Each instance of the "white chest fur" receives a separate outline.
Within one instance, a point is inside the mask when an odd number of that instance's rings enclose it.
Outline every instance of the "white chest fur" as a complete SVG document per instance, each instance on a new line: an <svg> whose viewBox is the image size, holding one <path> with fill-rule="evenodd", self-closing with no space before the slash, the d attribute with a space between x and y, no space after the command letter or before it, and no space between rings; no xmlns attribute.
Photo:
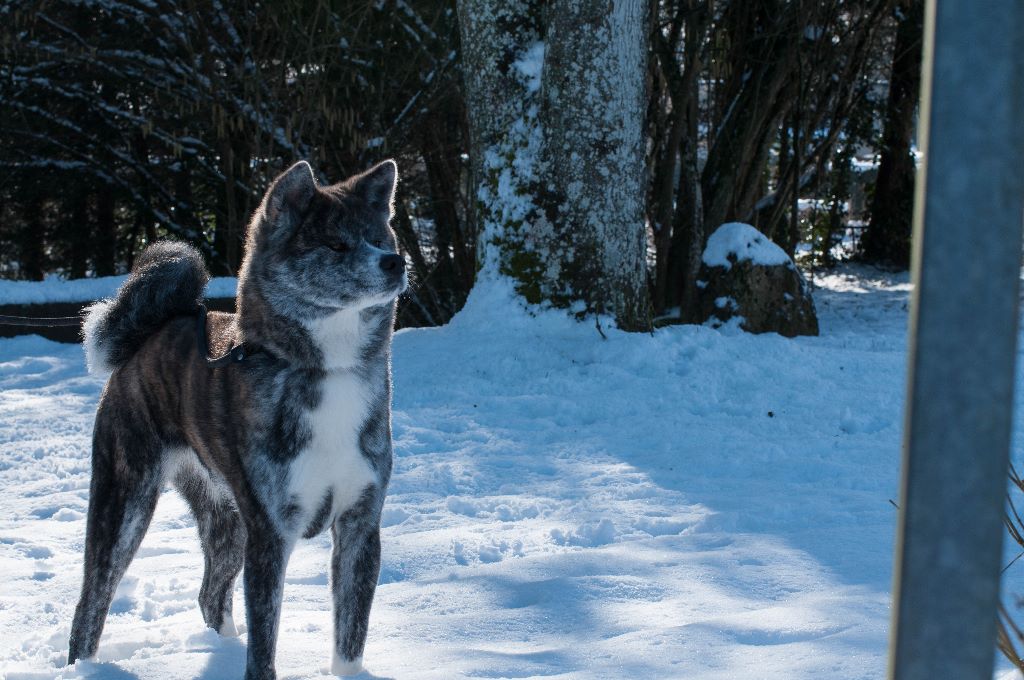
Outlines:
<svg viewBox="0 0 1024 680"><path fill-rule="evenodd" d="M359 309L345 309L309 323L307 327L314 341L323 353L326 368L330 369L354 367L358 363L364 342L363 331Z"/></svg>
<svg viewBox="0 0 1024 680"><path fill-rule="evenodd" d="M328 376L321 385L320 405L306 416L313 434L309 446L299 454L290 467L288 489L291 500L298 503L302 510L302 528L313 519L328 492L333 498L331 517L342 513L354 504L368 485L378 483L377 475L359 448L359 438L367 412L367 391L365 383L352 371L337 371Z"/></svg>
<svg viewBox="0 0 1024 680"><path fill-rule="evenodd" d="M313 339L323 353L326 368L331 372L321 385L321 398L317 408L307 415L312 434L311 443L292 464L289 476L289 497L298 502L303 512L302 524L309 522L320 508L328 492L334 497L330 515L335 516L352 506L359 498L366 486L380 481L359 448L359 436L366 418L369 393L367 386L351 369L360 361L364 341L359 309L341 311L311 323L308 328Z"/></svg>

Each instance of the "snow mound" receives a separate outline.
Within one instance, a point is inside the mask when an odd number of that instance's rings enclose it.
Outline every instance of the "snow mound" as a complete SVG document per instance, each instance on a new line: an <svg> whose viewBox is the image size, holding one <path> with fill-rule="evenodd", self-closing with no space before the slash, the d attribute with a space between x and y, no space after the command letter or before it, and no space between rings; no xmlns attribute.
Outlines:
<svg viewBox="0 0 1024 680"><path fill-rule="evenodd" d="M765 235L749 224L731 221L720 226L710 237L702 258L704 265L724 267L727 271L736 262L749 261L757 265L773 266L790 264L791 260L784 250L769 240Z"/></svg>
<svg viewBox="0 0 1024 680"><path fill-rule="evenodd" d="M128 277L124 275L83 279L66 280L57 276L49 276L43 282L0 280L0 304L37 304L61 302L85 302L114 296L118 288Z"/></svg>

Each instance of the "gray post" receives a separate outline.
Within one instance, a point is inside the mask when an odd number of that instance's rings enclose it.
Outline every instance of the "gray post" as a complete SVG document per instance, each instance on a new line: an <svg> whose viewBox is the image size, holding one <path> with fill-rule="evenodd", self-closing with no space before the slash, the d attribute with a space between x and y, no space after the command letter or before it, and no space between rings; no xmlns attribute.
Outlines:
<svg viewBox="0 0 1024 680"><path fill-rule="evenodd" d="M916 198L914 233L914 294L911 312L908 392L890 654L890 678L897 680L992 680L1004 508L1012 411L1024 202L1024 154L1022 150L1024 73L1021 64L1024 6L1022 0L927 0L920 136L926 159Z"/></svg>

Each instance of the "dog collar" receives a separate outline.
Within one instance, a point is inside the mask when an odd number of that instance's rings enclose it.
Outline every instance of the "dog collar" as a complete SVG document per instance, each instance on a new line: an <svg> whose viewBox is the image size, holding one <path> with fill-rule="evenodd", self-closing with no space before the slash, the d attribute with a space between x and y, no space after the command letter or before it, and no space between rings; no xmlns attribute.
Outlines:
<svg viewBox="0 0 1024 680"><path fill-rule="evenodd" d="M197 310L197 324L196 329L198 353L204 360L207 366L212 368L241 363L249 356L262 351L259 347L245 342L234 345L224 354L215 358L210 358L206 330L206 323L208 311L205 305L200 303Z"/></svg>

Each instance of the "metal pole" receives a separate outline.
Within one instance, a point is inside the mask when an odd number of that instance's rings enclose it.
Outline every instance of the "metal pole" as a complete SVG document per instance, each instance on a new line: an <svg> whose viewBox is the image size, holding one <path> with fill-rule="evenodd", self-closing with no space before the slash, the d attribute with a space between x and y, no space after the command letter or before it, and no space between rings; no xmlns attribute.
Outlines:
<svg viewBox="0 0 1024 680"><path fill-rule="evenodd" d="M1004 508L1011 424L1024 206L1024 151L1022 147L1024 72L1021 65L1024 5L1020 0L927 0L920 135L925 156L915 203L914 293L911 312L909 372L889 675L896 680L992 680Z"/></svg>

